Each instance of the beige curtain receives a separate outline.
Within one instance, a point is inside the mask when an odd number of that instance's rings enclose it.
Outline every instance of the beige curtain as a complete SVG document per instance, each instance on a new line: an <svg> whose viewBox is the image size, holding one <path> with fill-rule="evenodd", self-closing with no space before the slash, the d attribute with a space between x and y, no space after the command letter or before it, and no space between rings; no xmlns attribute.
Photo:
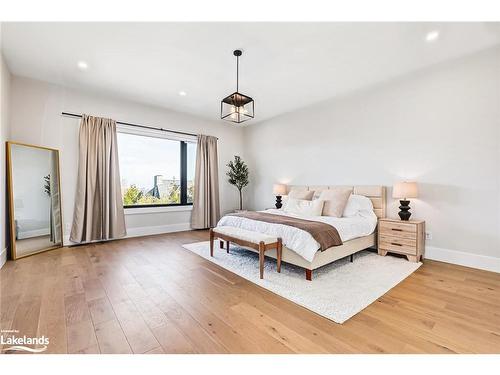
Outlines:
<svg viewBox="0 0 500 375"><path fill-rule="evenodd" d="M217 138L212 136L198 135L195 175L193 206L191 223L192 229L204 229L216 226L220 216L219 195L218 172Z"/></svg>
<svg viewBox="0 0 500 375"><path fill-rule="evenodd" d="M122 199L118 158L116 124L115 120L83 115L80 125L79 138L79 157L77 187L73 221L70 240L77 243L118 238L125 236L126 232Z"/></svg>

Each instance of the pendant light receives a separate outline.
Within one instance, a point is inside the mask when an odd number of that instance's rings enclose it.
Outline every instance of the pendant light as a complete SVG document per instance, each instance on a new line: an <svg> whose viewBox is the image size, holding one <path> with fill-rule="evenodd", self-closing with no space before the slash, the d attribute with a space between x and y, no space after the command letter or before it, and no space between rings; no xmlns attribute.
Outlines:
<svg viewBox="0 0 500 375"><path fill-rule="evenodd" d="M254 118L254 102L252 98L238 92L239 86L239 58L242 54L242 50L235 50L233 53L237 60L236 69L236 91L223 99L221 102L221 119L222 119L236 123L241 123Z"/></svg>

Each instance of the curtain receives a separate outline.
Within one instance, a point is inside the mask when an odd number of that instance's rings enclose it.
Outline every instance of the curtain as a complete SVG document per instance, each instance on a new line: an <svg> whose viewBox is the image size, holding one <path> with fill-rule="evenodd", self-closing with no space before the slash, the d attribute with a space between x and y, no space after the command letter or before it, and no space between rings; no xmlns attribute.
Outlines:
<svg viewBox="0 0 500 375"><path fill-rule="evenodd" d="M198 135L196 161L193 206L191 224L192 229L204 229L216 226L220 216L219 195L218 172L217 138L212 136Z"/></svg>
<svg viewBox="0 0 500 375"><path fill-rule="evenodd" d="M77 187L73 220L70 241L79 243L100 240L105 240L124 237L126 233L119 172L116 127L116 121L109 119L83 115L80 125L79 138L79 155Z"/></svg>

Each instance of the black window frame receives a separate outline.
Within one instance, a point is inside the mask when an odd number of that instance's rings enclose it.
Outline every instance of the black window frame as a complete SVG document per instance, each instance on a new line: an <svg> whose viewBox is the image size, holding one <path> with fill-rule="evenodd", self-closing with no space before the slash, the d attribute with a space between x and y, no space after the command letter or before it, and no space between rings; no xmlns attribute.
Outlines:
<svg viewBox="0 0 500 375"><path fill-rule="evenodd" d="M187 145L189 142L181 140L172 139L164 138L172 141L176 141L180 142L180 188L181 190L180 195L181 201L180 203L160 204L151 204L129 205L123 205L123 209L140 208L170 207L192 206L194 204L187 201ZM133 134L138 136L142 136L144 135Z"/></svg>

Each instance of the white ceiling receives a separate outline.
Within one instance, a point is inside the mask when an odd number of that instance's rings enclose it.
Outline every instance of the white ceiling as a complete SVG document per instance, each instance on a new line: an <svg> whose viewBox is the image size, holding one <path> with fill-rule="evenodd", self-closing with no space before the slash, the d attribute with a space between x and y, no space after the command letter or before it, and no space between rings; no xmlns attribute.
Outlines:
<svg viewBox="0 0 500 375"><path fill-rule="evenodd" d="M235 59L231 52L238 47L245 51L240 61L240 91L254 98L256 117L250 124L320 101L356 90L448 60L488 48L500 43L500 23L469 23L2 23L3 54L12 73L77 88L94 90L211 119L218 119L220 115L220 100L235 90ZM440 38L432 44L425 41L426 33L435 29L440 31ZM82 59L90 65L87 71L80 71L76 65ZM181 90L187 92L187 97L178 96Z"/></svg>

